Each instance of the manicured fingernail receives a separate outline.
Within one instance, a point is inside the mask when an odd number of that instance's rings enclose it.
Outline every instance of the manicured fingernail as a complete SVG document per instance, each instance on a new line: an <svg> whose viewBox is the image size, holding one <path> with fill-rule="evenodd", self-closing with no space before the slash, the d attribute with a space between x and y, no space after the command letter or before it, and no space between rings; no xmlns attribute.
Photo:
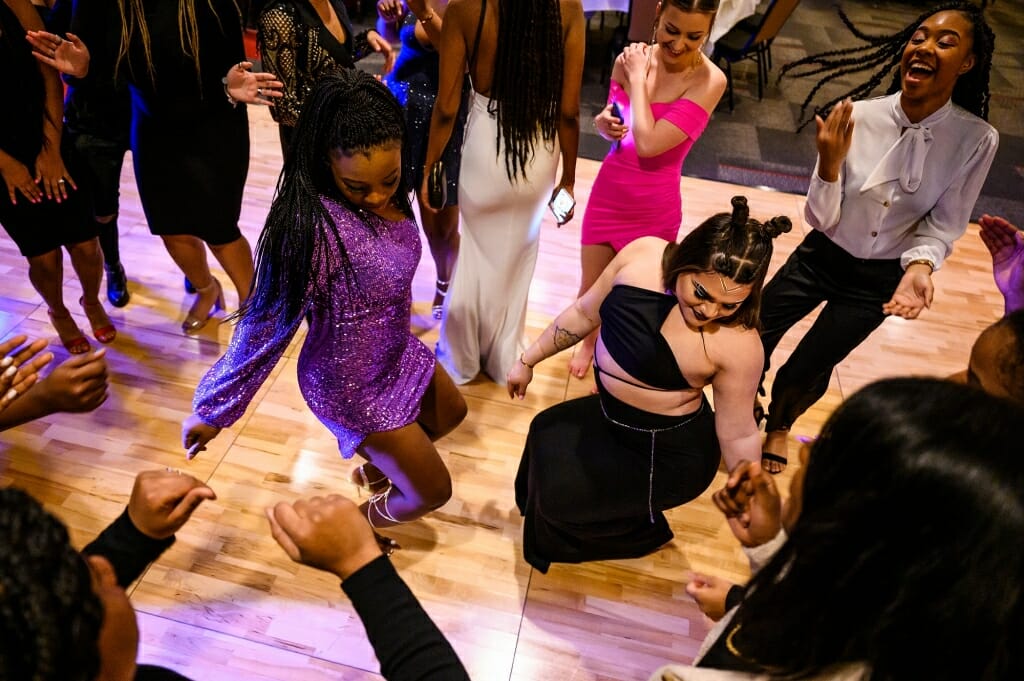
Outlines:
<svg viewBox="0 0 1024 681"><path fill-rule="evenodd" d="M8 401L13 401L18 395L18 391L12 387L5 395L4 398Z"/></svg>
<svg viewBox="0 0 1024 681"><path fill-rule="evenodd" d="M3 378L12 378L17 372L17 367L13 366L9 366L3 373Z"/></svg>
<svg viewBox="0 0 1024 681"><path fill-rule="evenodd" d="M0 368L5 368L11 366L13 363L13 358L9 356L5 356L0 362Z"/></svg>
<svg viewBox="0 0 1024 681"><path fill-rule="evenodd" d="M816 436L796 435L796 440L804 444L808 444L812 443L817 440Z"/></svg>

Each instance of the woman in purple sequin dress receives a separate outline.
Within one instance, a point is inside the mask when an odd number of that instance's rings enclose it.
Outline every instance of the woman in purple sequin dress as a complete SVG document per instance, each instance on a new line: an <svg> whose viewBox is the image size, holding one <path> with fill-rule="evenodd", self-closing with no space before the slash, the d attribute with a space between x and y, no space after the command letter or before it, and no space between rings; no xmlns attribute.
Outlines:
<svg viewBox="0 0 1024 681"><path fill-rule="evenodd" d="M363 509L375 527L412 520L444 504L451 495L451 479L432 442L454 429L466 415L466 405L455 385L435 360L432 352L410 332L411 282L422 252L417 227L411 212L402 171L403 111L386 87L364 72L352 68L324 79L307 102L296 127L294 152L287 161L258 247L256 284L226 352L198 384L192 414L182 427L184 444L199 451L222 429L236 423L304 320L310 326L298 362L299 387L311 410L337 438L343 458L359 454L370 462L356 470L374 493Z"/></svg>

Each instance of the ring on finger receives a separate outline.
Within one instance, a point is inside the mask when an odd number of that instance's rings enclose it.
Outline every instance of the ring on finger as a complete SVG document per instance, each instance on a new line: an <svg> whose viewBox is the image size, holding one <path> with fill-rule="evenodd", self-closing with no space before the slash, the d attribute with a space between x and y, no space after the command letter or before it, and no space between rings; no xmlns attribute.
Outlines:
<svg viewBox="0 0 1024 681"><path fill-rule="evenodd" d="M62 185L65 184L65 180L64 178L60 178L57 182Z"/></svg>
<svg viewBox="0 0 1024 681"><path fill-rule="evenodd" d="M257 88L257 96L260 97L263 95L262 88Z"/></svg>

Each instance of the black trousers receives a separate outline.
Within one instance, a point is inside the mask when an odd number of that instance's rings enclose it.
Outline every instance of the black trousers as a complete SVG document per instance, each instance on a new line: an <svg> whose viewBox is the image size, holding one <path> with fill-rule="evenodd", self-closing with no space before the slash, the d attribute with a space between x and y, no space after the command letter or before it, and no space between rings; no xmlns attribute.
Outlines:
<svg viewBox="0 0 1024 681"><path fill-rule="evenodd" d="M825 393L833 368L876 329L886 317L881 306L890 300L904 273L898 259L862 259L852 256L819 231L812 231L764 288L761 309L761 338L764 348L766 373L769 367L771 355L784 334L796 323L822 303L826 303L815 322L786 362L777 371L772 387L766 431L786 429Z"/></svg>

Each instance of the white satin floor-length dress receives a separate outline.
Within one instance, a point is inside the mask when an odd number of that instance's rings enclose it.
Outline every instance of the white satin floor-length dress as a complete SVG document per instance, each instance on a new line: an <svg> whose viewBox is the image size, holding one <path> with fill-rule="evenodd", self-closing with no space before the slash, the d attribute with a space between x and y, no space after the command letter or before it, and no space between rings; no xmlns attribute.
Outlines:
<svg viewBox="0 0 1024 681"><path fill-rule="evenodd" d="M510 181L505 169L504 142L496 152L495 140L500 138L496 117L488 112L489 98L471 89L470 106L465 132L459 181L459 205L461 220L461 241L458 259L445 303L436 354L440 363L457 384L465 384L483 371L495 382L502 383L524 347L523 338L528 294L536 264L541 222L554 187L559 155L557 140L546 142L538 138L532 159L516 181Z"/></svg>

